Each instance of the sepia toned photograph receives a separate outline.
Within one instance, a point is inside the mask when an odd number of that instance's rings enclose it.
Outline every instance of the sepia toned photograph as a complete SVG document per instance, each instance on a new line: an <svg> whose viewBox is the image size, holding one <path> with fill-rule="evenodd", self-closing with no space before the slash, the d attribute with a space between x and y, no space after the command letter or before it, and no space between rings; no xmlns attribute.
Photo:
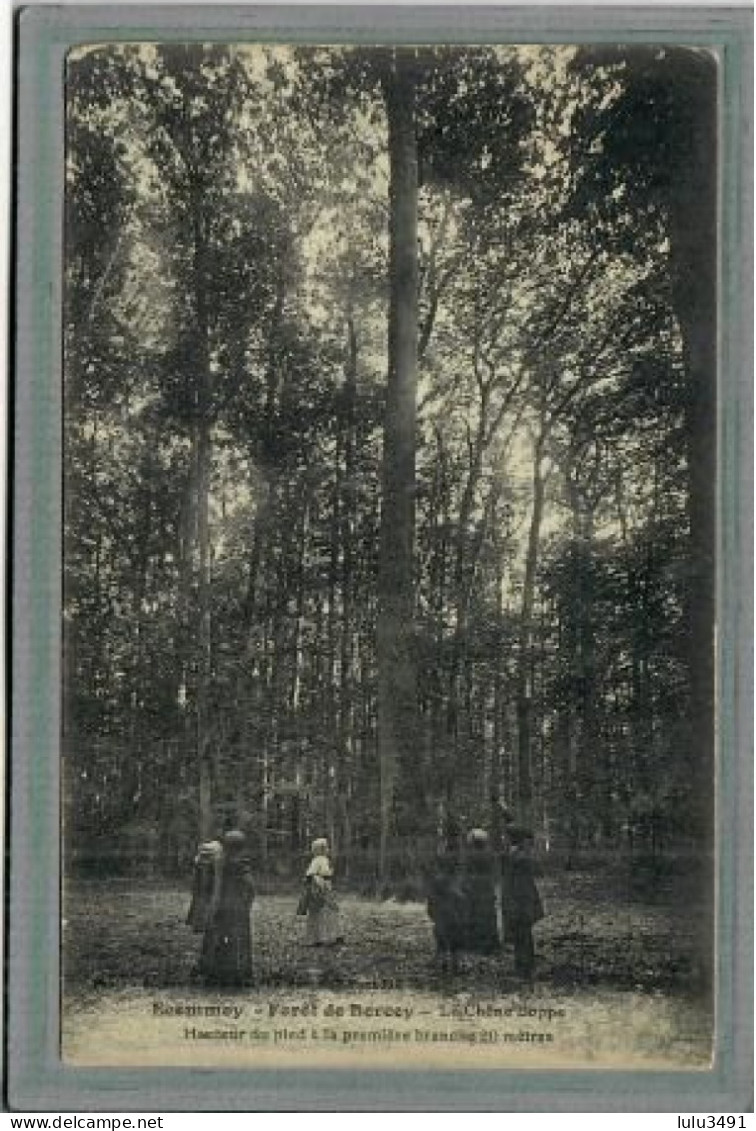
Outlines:
<svg viewBox="0 0 756 1131"><path fill-rule="evenodd" d="M63 206L63 443L61 1059L77 1066L710 1070L714 1048L715 894L715 615L720 57L708 47L622 43L388 46L156 41L83 44L65 55L65 185Z"/></svg>

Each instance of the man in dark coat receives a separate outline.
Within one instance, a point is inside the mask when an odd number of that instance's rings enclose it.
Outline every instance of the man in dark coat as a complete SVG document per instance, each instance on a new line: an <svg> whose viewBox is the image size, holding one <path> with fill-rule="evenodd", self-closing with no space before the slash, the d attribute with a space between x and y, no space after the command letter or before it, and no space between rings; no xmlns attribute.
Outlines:
<svg viewBox="0 0 756 1131"><path fill-rule="evenodd" d="M511 829L516 826L514 815L507 807L501 806L499 816L499 823L500 831L498 847L500 859L501 923L502 947L512 946L512 940L508 915L508 909L509 893L511 885L510 868L510 852L512 847L509 834Z"/></svg>
<svg viewBox="0 0 756 1131"><path fill-rule="evenodd" d="M503 909L507 925L507 938L514 945L515 975L532 984L535 957L532 929L534 924L543 918L544 910L535 881L535 871L532 853L533 833L528 829L512 825L509 830L510 847L507 856L507 866L503 878L502 897Z"/></svg>

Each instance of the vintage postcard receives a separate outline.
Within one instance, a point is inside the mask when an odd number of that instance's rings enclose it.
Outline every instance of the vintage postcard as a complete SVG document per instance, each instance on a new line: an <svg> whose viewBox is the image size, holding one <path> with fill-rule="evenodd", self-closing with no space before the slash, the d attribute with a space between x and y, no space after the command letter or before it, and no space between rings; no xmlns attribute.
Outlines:
<svg viewBox="0 0 756 1131"><path fill-rule="evenodd" d="M724 55L709 44L680 41L446 42L178 35L81 39L62 54L60 772L61 861L59 1054L64 1068L341 1069L415 1071L646 1070L704 1077L716 1066L717 900L723 771L715 740L719 469Z"/></svg>
<svg viewBox="0 0 756 1131"><path fill-rule="evenodd" d="M717 59L706 50L552 46L359 48L157 43L83 46L66 60L64 460L64 1056L81 1063L395 1062L708 1066L711 1056L713 644L712 546L716 313L716 179L716 117Z"/></svg>

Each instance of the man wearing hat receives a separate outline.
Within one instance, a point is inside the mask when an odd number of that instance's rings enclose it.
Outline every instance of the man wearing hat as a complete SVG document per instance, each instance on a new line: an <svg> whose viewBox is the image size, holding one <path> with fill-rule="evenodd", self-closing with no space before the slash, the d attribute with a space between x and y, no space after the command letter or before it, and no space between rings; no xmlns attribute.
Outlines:
<svg viewBox="0 0 756 1131"><path fill-rule="evenodd" d="M535 871L532 853L533 835L529 828L512 824L508 830L509 847L503 895L504 911L507 927L507 939L514 945L515 975L532 985L535 958L532 929L534 924L544 918L544 910L535 881Z"/></svg>

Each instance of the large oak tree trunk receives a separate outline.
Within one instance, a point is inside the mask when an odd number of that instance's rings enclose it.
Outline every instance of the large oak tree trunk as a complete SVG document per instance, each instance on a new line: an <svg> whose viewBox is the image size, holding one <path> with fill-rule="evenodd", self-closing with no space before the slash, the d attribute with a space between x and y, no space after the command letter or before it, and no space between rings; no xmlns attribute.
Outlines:
<svg viewBox="0 0 756 1131"><path fill-rule="evenodd" d="M417 160L414 101L414 81L406 54L397 51L384 82L388 117L390 174L390 299L388 344L389 366L385 418L382 482L383 491L378 588L379 600L376 639L378 674L378 746L380 769L380 827L379 870L382 880L387 876L390 837L393 824L399 768L411 766L418 753L416 679L413 651L414 591L413 565L418 301L417 220ZM412 798L413 807L421 804L422 798Z"/></svg>

